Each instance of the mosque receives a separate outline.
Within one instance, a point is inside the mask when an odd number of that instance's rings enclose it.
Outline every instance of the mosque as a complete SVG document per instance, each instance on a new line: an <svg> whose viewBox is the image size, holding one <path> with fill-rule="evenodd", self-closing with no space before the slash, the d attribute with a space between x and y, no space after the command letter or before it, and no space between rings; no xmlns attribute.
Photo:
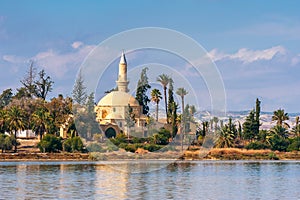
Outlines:
<svg viewBox="0 0 300 200"><path fill-rule="evenodd" d="M124 51L122 53L119 64L119 69L118 78L116 82L117 86L116 90L109 93L100 100L95 108L97 122L99 122L101 129L107 137L115 137L117 133L122 132L129 135L128 130L125 118L128 113L129 105L132 109L132 113L134 114L135 121L134 130L137 131L143 132L146 120L146 116L142 114L142 106L140 106L138 101L134 97L128 93L129 91L128 86L129 82L127 78L127 63Z"/></svg>

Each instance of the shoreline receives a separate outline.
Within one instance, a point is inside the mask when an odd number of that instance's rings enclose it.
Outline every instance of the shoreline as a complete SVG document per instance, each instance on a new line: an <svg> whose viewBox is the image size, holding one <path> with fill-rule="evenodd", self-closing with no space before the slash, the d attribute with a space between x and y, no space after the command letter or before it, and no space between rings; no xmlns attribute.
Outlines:
<svg viewBox="0 0 300 200"><path fill-rule="evenodd" d="M23 162L21 161L29 162L38 161L42 162L61 161L107 161L130 160L180 160L184 161L211 160L267 160L300 160L300 151L290 152L282 152L267 150L249 150L233 148L221 148L219 149L212 149L207 153L200 152L200 150L194 151L186 151L182 154L178 152L174 152L152 153L151 152L142 154L130 153L122 151L102 153L95 152L87 153L46 153L28 152L6 153L0 153L0 162Z"/></svg>

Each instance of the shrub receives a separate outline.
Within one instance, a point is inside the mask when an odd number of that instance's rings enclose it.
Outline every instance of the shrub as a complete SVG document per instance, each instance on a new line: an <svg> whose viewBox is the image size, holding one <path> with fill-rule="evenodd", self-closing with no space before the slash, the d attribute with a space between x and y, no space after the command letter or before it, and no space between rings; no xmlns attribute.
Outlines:
<svg viewBox="0 0 300 200"><path fill-rule="evenodd" d="M139 148L143 148L143 144L133 144L123 143L119 145L119 148L121 148L127 151L135 153L134 152Z"/></svg>
<svg viewBox="0 0 300 200"><path fill-rule="evenodd" d="M246 149L252 149L256 150L263 149L268 149L269 147L268 145L264 143L259 141L254 141L256 142L252 142L245 146Z"/></svg>
<svg viewBox="0 0 300 200"><path fill-rule="evenodd" d="M161 146L156 144L146 144L144 147L144 149L150 151L150 152L154 152L160 150L161 148Z"/></svg>
<svg viewBox="0 0 300 200"><path fill-rule="evenodd" d="M276 151L274 150L282 151L286 151L288 146L289 146L289 142L288 140L281 137L277 135L274 135L274 136L270 138L271 150Z"/></svg>
<svg viewBox="0 0 300 200"><path fill-rule="evenodd" d="M279 157L273 152L272 152L268 154L268 158L271 160L279 160Z"/></svg>
<svg viewBox="0 0 300 200"><path fill-rule="evenodd" d="M58 152L62 150L62 138L54 136L55 135L50 134L46 134L43 138L38 144L38 148L39 148L41 152Z"/></svg>
<svg viewBox="0 0 300 200"><path fill-rule="evenodd" d="M64 151L71 152L82 152L83 150L83 143L80 137L76 136L77 137L69 138L68 139L64 141L63 146Z"/></svg>
<svg viewBox="0 0 300 200"><path fill-rule="evenodd" d="M133 143L143 143L147 141L147 138L145 138L133 137L132 142Z"/></svg>
<svg viewBox="0 0 300 200"><path fill-rule="evenodd" d="M133 144L128 144L125 146L125 150L130 152L134 152L133 153L137 150L137 145Z"/></svg>
<svg viewBox="0 0 300 200"><path fill-rule="evenodd" d="M11 150L15 144L19 145L19 144L16 139L14 135L10 135L10 136L4 134L0 134L0 148L2 152L6 151L7 150Z"/></svg>
<svg viewBox="0 0 300 200"><path fill-rule="evenodd" d="M299 151L300 149L300 137L297 137L291 140L291 144L288 146L287 151Z"/></svg>
<svg viewBox="0 0 300 200"><path fill-rule="evenodd" d="M121 133L119 134L117 134L115 138L110 138L110 141L114 144L118 146L119 145L122 143L125 143L127 138L126 139L126 135Z"/></svg>

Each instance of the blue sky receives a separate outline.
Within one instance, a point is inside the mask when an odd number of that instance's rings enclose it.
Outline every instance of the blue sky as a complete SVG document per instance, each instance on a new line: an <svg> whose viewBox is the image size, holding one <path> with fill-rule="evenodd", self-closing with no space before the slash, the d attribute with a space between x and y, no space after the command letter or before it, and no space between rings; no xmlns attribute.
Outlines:
<svg viewBox="0 0 300 200"><path fill-rule="evenodd" d="M247 110L253 108L256 96L262 100L263 111L272 111L279 108L283 108L289 112L300 112L300 91L299 87L300 57L300 26L299 1L220 1L216 0L198 1L62 1L49 0L37 1L29 0L25 1L3 0L0 3L0 90L20 87L19 81L27 70L29 59L33 60L51 76L55 82L54 89L50 96L56 96L59 92L69 96L72 88L77 71L84 59L95 46L110 36L129 29L152 26L173 29L188 35L204 47L215 62L223 78L227 96L227 110ZM114 79L112 75L112 82L114 85Z"/></svg>

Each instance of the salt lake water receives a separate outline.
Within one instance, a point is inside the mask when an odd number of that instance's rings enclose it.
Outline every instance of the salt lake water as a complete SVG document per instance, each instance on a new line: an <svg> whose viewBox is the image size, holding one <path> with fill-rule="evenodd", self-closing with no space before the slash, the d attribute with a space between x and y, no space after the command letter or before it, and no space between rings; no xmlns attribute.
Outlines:
<svg viewBox="0 0 300 200"><path fill-rule="evenodd" d="M166 161L126 161L118 162L103 161L99 162L0 162L0 199L225 199L300 199L300 161L203 161L181 162L170 163Z"/></svg>

